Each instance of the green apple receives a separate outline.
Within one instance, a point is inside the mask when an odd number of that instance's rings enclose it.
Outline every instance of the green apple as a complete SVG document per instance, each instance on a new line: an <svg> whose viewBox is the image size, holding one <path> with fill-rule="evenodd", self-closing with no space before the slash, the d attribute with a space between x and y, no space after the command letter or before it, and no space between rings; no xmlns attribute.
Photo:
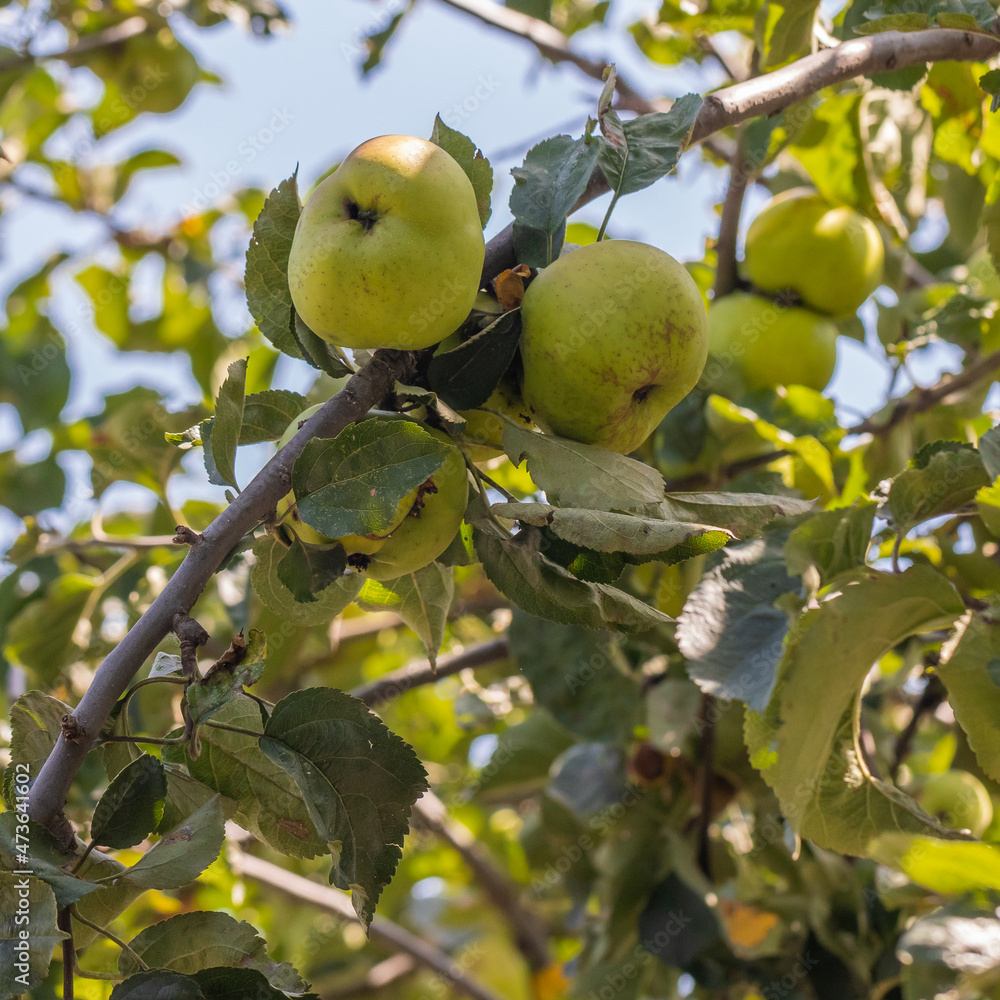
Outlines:
<svg viewBox="0 0 1000 1000"><path fill-rule="evenodd" d="M797 307L785 307L764 297L739 292L728 295L713 303L708 312L708 339L710 360L706 366L706 376L715 380L721 379L729 369L737 368L747 389L773 388L782 385L800 384L822 392L832 376L836 362L837 327L831 320L808 309Z"/></svg>
<svg viewBox="0 0 1000 1000"><path fill-rule="evenodd" d="M970 773L958 769L930 775L918 792L917 799L922 808L928 813L936 817L946 826L953 829L968 829L978 838L991 823L993 815L993 805L988 791L978 779Z"/></svg>
<svg viewBox="0 0 1000 1000"><path fill-rule="evenodd" d="M349 564L377 580L388 580L416 571L436 559L451 542L460 527L468 501L468 476L464 457L458 447L451 447L440 468L426 481L406 494L400 502L388 530L382 534L348 535L338 538L325 536L299 518L293 491L289 491L277 507L277 519L307 544L318 545L342 544L347 551ZM324 404L318 404L305 410L291 423L278 443L279 449L289 442L302 424ZM428 433L450 444L452 439L442 431L422 425ZM386 414L385 419L406 419L406 417Z"/></svg>
<svg viewBox="0 0 1000 1000"><path fill-rule="evenodd" d="M511 379L503 378L481 409L460 411L466 422L459 439L460 445L473 462L487 461L503 454L502 437L505 423L504 416L513 420L526 429L534 427L531 415L522 399L516 383Z"/></svg>
<svg viewBox="0 0 1000 1000"><path fill-rule="evenodd" d="M374 580L385 581L415 572L437 559L452 542L461 526L468 502L469 478L464 456L458 447L453 447L438 470L418 490L418 497L401 523L370 558L355 558L352 563ZM451 441L446 433L424 426L425 430L442 440Z"/></svg>
<svg viewBox="0 0 1000 1000"><path fill-rule="evenodd" d="M539 425L564 437L627 454L640 446L665 416L697 383L705 363L707 351L706 316L701 294L684 266L663 251L642 242L607 240L577 248L546 267L530 284L522 302L522 397Z"/></svg>
<svg viewBox="0 0 1000 1000"><path fill-rule="evenodd" d="M310 195L297 222L288 262L288 277L292 300L298 315L315 334L331 343L348 348L424 349L442 340L460 325L475 304L484 258L484 244L475 192L465 172L445 150L422 138L392 135L372 138L355 149Z"/></svg>
<svg viewBox="0 0 1000 1000"><path fill-rule="evenodd" d="M820 195L807 189L795 189L780 194L769 202L751 224L747 233L743 274L759 289L767 292L794 291L808 307L833 316L851 315L881 282L884 266L884 248L875 224L850 207L833 205Z"/></svg>

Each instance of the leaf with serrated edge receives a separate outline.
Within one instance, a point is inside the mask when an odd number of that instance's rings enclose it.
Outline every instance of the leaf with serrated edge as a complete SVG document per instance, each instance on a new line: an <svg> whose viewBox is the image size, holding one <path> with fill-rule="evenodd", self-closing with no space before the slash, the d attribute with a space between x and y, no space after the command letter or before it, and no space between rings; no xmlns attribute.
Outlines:
<svg viewBox="0 0 1000 1000"><path fill-rule="evenodd" d="M221 796L217 794L166 834L133 866L127 869L115 880L146 889L172 890L193 882L217 858L224 839L225 829Z"/></svg>
<svg viewBox="0 0 1000 1000"><path fill-rule="evenodd" d="M14 800L11 789L15 773L19 769L14 765L26 765L31 777L36 777L42 765L51 753L60 734L62 717L72 711L69 705L40 691L28 691L16 701L10 713L10 765L5 769L3 786L4 797L13 809Z"/></svg>
<svg viewBox="0 0 1000 1000"><path fill-rule="evenodd" d="M515 538L503 539L479 530L474 531L475 549L488 579L506 596L525 611L536 616L560 623L602 630L613 629L624 632L640 632L673 620L623 591L609 585L584 582L540 554L541 534L538 529L527 528Z"/></svg>
<svg viewBox="0 0 1000 1000"><path fill-rule="evenodd" d="M659 507L658 514L668 520L688 520L727 529L743 539L757 535L765 526L778 518L806 513L814 508L813 502L800 499L768 494L693 493L670 493Z"/></svg>
<svg viewBox="0 0 1000 1000"><path fill-rule="evenodd" d="M253 547L255 563L251 571L251 583L256 594L272 612L290 623L304 627L328 623L354 600L364 581L360 574L348 575L323 590L313 603L298 602L278 576L278 568L287 548L272 535L266 535L256 540Z"/></svg>
<svg viewBox="0 0 1000 1000"><path fill-rule="evenodd" d="M908 636L950 626L964 611L962 599L942 575L926 565L916 565L897 575L863 570L839 578L835 585L819 593L819 607L806 612L792 625L779 669L778 682L764 715L747 711L746 732L751 758L778 796L783 812L795 830L823 848L865 857L872 839L885 833L904 832L946 837L951 835L894 786L871 776L858 743L858 702L863 682L873 664Z"/></svg>
<svg viewBox="0 0 1000 1000"><path fill-rule="evenodd" d="M158 825L166 793L166 781L160 761L148 754L143 754L123 768L110 784L95 809L91 826L91 838L96 845L118 849L130 848L141 842Z"/></svg>
<svg viewBox="0 0 1000 1000"><path fill-rule="evenodd" d="M329 880L340 889L351 889L353 907L366 928L370 924L379 894L392 878L401 855L412 805L427 787L426 772L410 746L393 733L358 700L338 690L315 688L290 694L275 706L260 742L262 752L286 769L304 796L317 831L330 845L335 857Z"/></svg>
<svg viewBox="0 0 1000 1000"><path fill-rule="evenodd" d="M281 352L300 359L302 353L290 332L289 318L293 306L286 273L291 245L301 208L298 197L296 173L270 192L255 223L246 256L245 283L249 310L261 333Z"/></svg>
<svg viewBox="0 0 1000 1000"><path fill-rule="evenodd" d="M493 187L493 172L489 160L483 157L481 152L470 138L444 124L439 115L436 115L430 141L442 148L455 159L469 178L475 192L481 225L485 227L491 215L491 195Z"/></svg>
<svg viewBox="0 0 1000 1000"><path fill-rule="evenodd" d="M166 749L163 757L185 763L193 777L212 789L239 803L234 820L257 838L279 852L290 856L311 858L328 852L327 844L318 837L307 807L298 788L288 781L287 773L261 752L257 737L207 726L200 731L202 753L194 761L181 750ZM260 707L246 695L239 695L219 712L215 720L237 728L262 732Z"/></svg>
<svg viewBox="0 0 1000 1000"><path fill-rule="evenodd" d="M251 925L222 912L193 911L178 914L147 927L130 941L128 951L123 951L119 958L119 971L124 975L133 975L141 970L135 958L141 959L146 966L193 975L209 967L219 967L252 969L264 975L274 988L289 992L303 993L307 986L288 963L277 963L266 955L266 943Z"/></svg>
<svg viewBox="0 0 1000 1000"><path fill-rule="evenodd" d="M268 441L277 440L282 436L289 425L307 406L306 396L286 390L265 390L260 392L251 394L245 398L239 444L245 445Z"/></svg>
<svg viewBox="0 0 1000 1000"><path fill-rule="evenodd" d="M392 528L400 502L409 492L422 484L440 468L453 446L431 435L413 421L372 418L346 428L333 439L315 439L307 443L295 464L291 478L299 514L304 522L331 539L350 534L380 534Z"/></svg>
<svg viewBox="0 0 1000 1000"><path fill-rule="evenodd" d="M138 973L116 984L111 994L111 1000L204 1000L204 995L197 981L183 974L159 969Z"/></svg>
<svg viewBox="0 0 1000 1000"><path fill-rule="evenodd" d="M984 614L969 613L959 624L955 635L942 646L940 663L936 672L948 692L948 700L982 769L994 780L1000 780L1000 731L996 722L1000 717L1000 625L995 617L997 610L993 609Z"/></svg>
<svg viewBox="0 0 1000 1000"><path fill-rule="evenodd" d="M718 545L723 544L734 537L731 532L708 525L663 520L631 514L574 508L563 508L541 503L504 503L492 505L492 512L500 517L513 519L540 527L549 527L558 536L576 545L602 552L622 552L653 556L706 534L719 534Z"/></svg>
<svg viewBox="0 0 1000 1000"><path fill-rule="evenodd" d="M620 194L629 194L643 189L674 170L690 134L703 101L699 95L689 94L676 100L668 112L655 112L621 123L613 112L601 119L604 135L597 162L612 188ZM617 123L616 133L609 142L607 125L612 114Z"/></svg>
<svg viewBox="0 0 1000 1000"><path fill-rule="evenodd" d="M239 490L234 468L237 446L240 438L243 416L247 359L241 358L229 364L227 377L220 388L217 398L211 437L211 447L216 477L212 477L213 470L209 470L209 480L216 485L230 485Z"/></svg>
<svg viewBox="0 0 1000 1000"><path fill-rule="evenodd" d="M0 870L0 912L7 914L0 930L0 996L8 997L21 996L25 991L42 986L47 977L54 948L67 936L56 928L56 903L51 888L39 879L28 879ZM27 923L15 925L15 914L26 912L18 907L27 906ZM28 944L28 951L14 951L15 944ZM25 971L16 969L21 962L28 966L26 976L18 979Z"/></svg>
<svg viewBox="0 0 1000 1000"><path fill-rule="evenodd" d="M532 479L546 494L551 502L558 506L605 510L649 511L664 499L666 485L661 474L646 464L598 447L579 443L558 437L530 432L504 417L503 448L515 466L525 462Z"/></svg>

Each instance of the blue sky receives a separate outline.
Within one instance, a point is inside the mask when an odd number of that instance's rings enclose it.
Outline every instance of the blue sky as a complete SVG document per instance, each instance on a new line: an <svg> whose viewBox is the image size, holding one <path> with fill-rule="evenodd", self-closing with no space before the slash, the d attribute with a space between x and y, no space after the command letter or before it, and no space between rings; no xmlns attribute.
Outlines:
<svg viewBox="0 0 1000 1000"><path fill-rule="evenodd" d="M262 41L228 25L200 32L179 18L174 28L207 67L223 77L223 86L200 86L177 114L148 115L113 133L86 155L90 162L113 162L146 147L167 148L183 158L184 166L151 172L137 182L120 208L119 221L155 230L173 224L192 206L248 184L272 188L298 165L303 188L362 140L385 132L429 135L436 112L473 138L492 162L497 183L487 238L508 223L509 171L533 142L561 131L578 135L595 108L600 85L572 67L548 65L527 43L489 29L468 16L431 0L417 4L390 46L383 65L365 80L359 76L360 46L366 34L383 27L398 0L319 2L291 2L292 31ZM53 314L67 333L75 378L66 420L99 410L101 394L141 383L159 388L177 408L200 397L182 357L116 355L91 325L88 302L67 276L57 283ZM703 164L694 150L682 160L678 174L619 202L611 228L612 235L651 242L680 259L701 258L705 240L718 226L714 206L724 194L726 173ZM96 249L104 239L101 223L54 208L25 203L10 196L0 223L0 292L5 292L57 249ZM657 5L630 0L617 6L612 25L578 35L574 43L595 58L613 57L621 73L649 95L678 96L690 90L704 92L721 81L712 64L690 72L651 66L620 28ZM838 370L830 392L850 411L868 411L876 404L887 382L887 369L857 344L841 339ZM182 494L216 495L192 455L190 474L174 487ZM0 448L18 440L16 420L0 406ZM297 362L279 369L284 386L301 389L308 375ZM932 380L948 358L936 355L914 365L921 380ZM579 213L578 218L598 224L607 205L605 197ZM45 436L25 443L24 458L44 453ZM751 191L745 217L752 217L765 196ZM82 98L96 85L82 73L77 85ZM0 546L14 524L0 520Z"/></svg>

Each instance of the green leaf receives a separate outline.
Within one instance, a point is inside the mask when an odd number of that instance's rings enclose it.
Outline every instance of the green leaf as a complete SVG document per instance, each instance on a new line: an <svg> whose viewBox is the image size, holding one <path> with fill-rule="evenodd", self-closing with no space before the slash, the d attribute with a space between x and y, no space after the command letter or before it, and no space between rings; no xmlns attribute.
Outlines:
<svg viewBox="0 0 1000 1000"><path fill-rule="evenodd" d="M367 54L361 66L362 75L366 76L380 64L385 48L406 16L412 8L415 0L406 0L404 6L392 15L385 27L368 35L364 39L364 47Z"/></svg>
<svg viewBox="0 0 1000 1000"><path fill-rule="evenodd" d="M602 510L649 511L664 499L665 484L662 476L650 466L598 447L579 443L550 435L544 435L525 430L513 421L505 418L503 437L504 450L515 465L525 462L532 479L555 506Z"/></svg>
<svg viewBox="0 0 1000 1000"><path fill-rule="evenodd" d="M452 568L433 562L414 573L384 583L371 579L366 580L357 598L357 604L369 611L389 609L396 612L417 635L423 643L430 661L433 666L444 638L445 629L454 596L454 572Z"/></svg>
<svg viewBox="0 0 1000 1000"><path fill-rule="evenodd" d="M993 485L978 490L975 497L977 510L984 525L994 536L1000 537L1000 480L995 480Z"/></svg>
<svg viewBox="0 0 1000 1000"><path fill-rule="evenodd" d="M54 452L40 462L24 464L17 460L15 452L0 453L0 501L17 517L28 517L46 509L58 507L62 504L66 488L66 478Z"/></svg>
<svg viewBox="0 0 1000 1000"><path fill-rule="evenodd" d="M703 101L699 95L689 94L676 100L668 112L653 112L623 123L610 108L601 116L601 127L603 136L597 162L612 188L621 195L632 193L643 189L674 170L687 141Z"/></svg>
<svg viewBox="0 0 1000 1000"><path fill-rule="evenodd" d="M561 624L575 624L590 629L640 632L671 621L669 617L623 591L605 584L583 582L541 553L542 535L537 528L525 528L513 539L500 538L479 530L474 531L475 549L488 579L505 595L526 612Z"/></svg>
<svg viewBox="0 0 1000 1000"><path fill-rule="evenodd" d="M426 773L410 746L386 728L360 701L340 691L323 687L292 693L275 706L259 744L270 759L286 769L302 792L319 835L329 844L334 856L330 881L340 889L351 889L353 906L366 929L370 923L379 896L392 877L401 855L412 805L427 787Z"/></svg>
<svg viewBox="0 0 1000 1000"><path fill-rule="evenodd" d="M993 480L1000 476L1000 427L994 427L987 431L979 438L978 447L980 457L989 477Z"/></svg>
<svg viewBox="0 0 1000 1000"><path fill-rule="evenodd" d="M129 942L129 950L119 956L119 971L128 977L139 972L136 956L150 968L175 971L195 976L208 967L254 970L263 975L272 986L283 991L305 992L306 985L289 963L277 963L266 955L266 943L249 923L237 920L225 913L195 911L178 914L147 927Z"/></svg>
<svg viewBox="0 0 1000 1000"><path fill-rule="evenodd" d="M115 272L96 264L75 274L75 278L90 298L94 311L94 323L98 330L104 334L119 348L124 347L130 337L129 298L130 272L125 270Z"/></svg>
<svg viewBox="0 0 1000 1000"><path fill-rule="evenodd" d="M61 718L72 711L69 705L40 691L28 691L14 703L10 713L10 756L11 766L5 770L3 785L4 798L13 809L13 794L11 789L17 765L26 765L31 778L37 777L43 763L47 759L61 734Z"/></svg>
<svg viewBox="0 0 1000 1000"><path fill-rule="evenodd" d="M258 737L204 726L199 732L202 748L200 756L194 761L182 748L164 750L164 759L184 763L194 778L238 804L235 821L259 840L280 853L293 857L313 858L328 851L327 845L318 837L307 807L298 788L288 781L287 773L260 751ZM239 695L221 709L214 721L253 731L262 730L260 706L246 695Z"/></svg>
<svg viewBox="0 0 1000 1000"><path fill-rule="evenodd" d="M291 989L287 987L280 990L271 985L262 972L252 968L227 968L218 967L200 970L190 977L199 985L205 1000L285 1000L290 997L299 1000L320 1000L316 994L302 992L298 987Z"/></svg>
<svg viewBox="0 0 1000 1000"><path fill-rule="evenodd" d="M942 648L940 664L936 672L948 691L948 700L982 769L995 780L1000 780L1000 731L996 725L1000 714L1000 627L990 611L984 614L970 614L968 619L959 623L956 633Z"/></svg>
<svg viewBox="0 0 1000 1000"><path fill-rule="evenodd" d="M686 521L716 526L730 531L743 540L759 534L764 527L778 518L800 515L812 511L814 504L810 501L770 494L710 493L692 493L669 493L659 508L661 516L668 520Z"/></svg>
<svg viewBox="0 0 1000 1000"><path fill-rule="evenodd" d="M771 0L768 4L768 26L765 39L766 67L771 69L799 55L808 54L811 49L814 24L820 4L818 0L786 0L777 3Z"/></svg>
<svg viewBox="0 0 1000 1000"><path fill-rule="evenodd" d="M1000 70L995 69L988 71L979 78L979 84L985 93L991 96L991 100L990 109L991 113L996 113L1000 108Z"/></svg>
<svg viewBox="0 0 1000 1000"><path fill-rule="evenodd" d="M15 616L8 627L4 652L8 658L33 671L39 682L45 684L53 682L65 666L79 653L73 638L78 622L97 586L96 578L78 573L66 573L52 581L47 588L44 597L29 604Z"/></svg>
<svg viewBox="0 0 1000 1000"><path fill-rule="evenodd" d="M773 603L784 593L799 591L799 580L788 575L782 550L783 534L756 540L728 549L717 565L706 573L688 598L678 621L676 636L679 649L685 658L688 674L703 691L721 699L738 699L759 712L765 708L774 689L785 636L788 630L788 616Z"/></svg>
<svg viewBox="0 0 1000 1000"><path fill-rule="evenodd" d="M289 316L289 334L296 344L300 354L308 364L336 379L351 374L353 370L348 364L340 348L334 346L311 331L293 308Z"/></svg>
<svg viewBox="0 0 1000 1000"><path fill-rule="evenodd" d="M907 13L890 14L867 22L859 27L855 28L855 32L860 35L873 35L888 31L897 31L906 32L926 29L929 25L929 16L925 13L911 12Z"/></svg>
<svg viewBox="0 0 1000 1000"><path fill-rule="evenodd" d="M279 568L288 548L272 535L268 534L257 539L253 546L255 563L251 571L251 581L254 591L267 608L286 622L303 627L328 623L354 600L364 581L360 574L347 575L322 591L312 603L301 603L282 581L279 575Z"/></svg>
<svg viewBox="0 0 1000 1000"><path fill-rule="evenodd" d="M561 626L515 610L508 632L509 647L519 669L531 685L535 703L546 709L568 730L584 739L624 744L630 740L639 715L640 687L631 677L627 661L619 645L610 637L574 626Z"/></svg>
<svg viewBox="0 0 1000 1000"><path fill-rule="evenodd" d="M252 686L262 676L266 662L267 648L266 638L263 632L257 629L250 629L246 642L234 640L230 650L205 674L185 689L185 697L190 717L194 723L199 724L214 715L229 701L246 687Z"/></svg>
<svg viewBox="0 0 1000 1000"><path fill-rule="evenodd" d="M143 889L175 890L194 881L218 858L225 835L225 823L220 795L216 794L163 836L136 864L122 872L113 882L126 884Z"/></svg>
<svg viewBox="0 0 1000 1000"><path fill-rule="evenodd" d="M427 376L429 386L443 401L456 410L465 410L484 405L510 365L517 349L521 331L520 310L512 310L501 315L487 327L452 350L434 355L428 365Z"/></svg>
<svg viewBox="0 0 1000 1000"><path fill-rule="evenodd" d="M293 309L287 274L288 257L301 208L297 192L297 168L295 173L270 193L253 227L253 234L247 249L245 279L248 308L261 333L280 351L293 357L303 356L290 331L290 318Z"/></svg>
<svg viewBox="0 0 1000 1000"><path fill-rule="evenodd" d="M144 754L123 768L110 784L98 803L91 822L91 839L96 845L117 849L129 848L138 844L158 826L166 793L166 781L161 762L148 754Z"/></svg>
<svg viewBox="0 0 1000 1000"><path fill-rule="evenodd" d="M163 813L157 832L163 834L179 826L209 801L215 793L209 787L193 778L179 767L168 763L163 766L167 782L167 793ZM223 816L227 819L235 815L237 804L234 800L223 798L222 803Z"/></svg>
<svg viewBox="0 0 1000 1000"><path fill-rule="evenodd" d="M9 997L19 996L42 986L48 975L53 950L67 935L56 928L56 902L51 888L39 879L0 871L0 940L0 996ZM27 903L27 923L19 922L18 915ZM29 946L23 950L25 942Z"/></svg>
<svg viewBox="0 0 1000 1000"><path fill-rule="evenodd" d="M247 358L241 358L228 365L228 374L218 393L211 433L211 453L215 469L209 469L209 481L218 486L230 485L239 490L235 475L234 464L242 427L247 365Z"/></svg>
<svg viewBox="0 0 1000 1000"><path fill-rule="evenodd" d="M551 237L545 232L521 225L515 221L512 225L512 235L516 261L534 267L544 267L553 259L559 256L564 245L565 231L560 229Z"/></svg>
<svg viewBox="0 0 1000 1000"><path fill-rule="evenodd" d="M307 544L296 536L277 565L277 578L298 603L315 603L326 589L343 578L347 565L347 555L343 545L323 546Z"/></svg>
<svg viewBox="0 0 1000 1000"><path fill-rule="evenodd" d="M30 871L32 876L48 884L52 889L58 906L63 907L73 904L98 888L96 884L73 874L66 870L73 859L73 854L57 841L48 830L36 823L28 821L26 842L22 818L16 811L0 812L0 871Z"/></svg>
<svg viewBox="0 0 1000 1000"><path fill-rule="evenodd" d="M567 218L585 188L599 156L600 142L589 134L575 140L563 134L545 140L529 149L522 166L512 169L514 184L508 204L516 225L533 231L541 236L544 252L540 259L533 254L533 259L519 258L522 263L537 267L545 267L558 257Z"/></svg>
<svg viewBox="0 0 1000 1000"><path fill-rule="evenodd" d="M307 406L306 396L286 390L266 390L249 395L245 398L239 444L244 445L279 439L291 423Z"/></svg>
<svg viewBox="0 0 1000 1000"><path fill-rule="evenodd" d="M910 880L936 893L947 895L956 895L985 889L1000 890L1000 850L986 843L942 839L903 833L892 833L876 838L870 849L871 856L880 863L903 872Z"/></svg>
<svg viewBox="0 0 1000 1000"><path fill-rule="evenodd" d="M974 448L954 442L938 442L933 450L923 449L912 461L910 466L894 478L888 496L887 507L899 531L903 533L918 524L933 517L954 512L973 501L980 488L991 484L979 454Z"/></svg>
<svg viewBox="0 0 1000 1000"><path fill-rule="evenodd" d="M205 1000L205 996L197 981L185 975L162 970L154 970L147 972L140 972L115 985L110 1000L177 1000Z"/></svg>
<svg viewBox="0 0 1000 1000"><path fill-rule="evenodd" d="M806 520L790 533L784 552L790 574L801 575L811 566L816 566L823 581L828 582L838 574L865 565L877 507L876 503L864 502L851 507L820 512Z"/></svg>
<svg viewBox="0 0 1000 1000"><path fill-rule="evenodd" d="M430 141L442 148L456 160L469 178L475 192L481 225L484 229L491 216L491 195L493 187L493 171L489 162L471 139L460 132L449 127L442 121L440 115L436 115Z"/></svg>
<svg viewBox="0 0 1000 1000"><path fill-rule="evenodd" d="M746 731L752 761L775 791L786 817L796 831L825 849L868 857L871 840L886 833L901 832L943 837L951 836L900 790L870 775L858 743L858 702L863 682L874 663L909 636L948 627L965 611L960 597L942 575L925 565L916 565L897 575L862 570L839 577L835 585L818 594L818 607L805 612L791 627L779 668L778 683L764 715L747 712Z"/></svg>
<svg viewBox="0 0 1000 1000"><path fill-rule="evenodd" d="M399 504L407 494L421 485L438 470L454 448L448 443L433 436L413 421L372 418L349 426L333 439L314 439L305 446L293 469L292 484L300 517L305 523L332 539L351 534L383 534L394 527Z"/></svg>
<svg viewBox="0 0 1000 1000"><path fill-rule="evenodd" d="M713 552L734 538L731 532L706 525L660 519L652 517L595 510L558 507L541 503L503 503L492 505L492 512L499 517L515 519L524 524L550 528L554 534L575 545L602 552L622 552L666 562L676 562L698 554Z"/></svg>

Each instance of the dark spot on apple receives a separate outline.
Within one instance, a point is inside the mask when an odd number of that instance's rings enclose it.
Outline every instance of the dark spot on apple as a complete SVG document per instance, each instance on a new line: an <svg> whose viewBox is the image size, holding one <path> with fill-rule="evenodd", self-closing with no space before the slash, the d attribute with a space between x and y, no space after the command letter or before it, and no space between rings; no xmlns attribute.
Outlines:
<svg viewBox="0 0 1000 1000"><path fill-rule="evenodd" d="M371 557L363 553L350 553L347 558L347 564L353 568L361 570L367 569L371 561Z"/></svg>
<svg viewBox="0 0 1000 1000"><path fill-rule="evenodd" d="M344 203L344 207L347 218L356 221L360 223L364 231L371 231L380 216L376 211L363 209L355 202L349 199L345 199Z"/></svg>
<svg viewBox="0 0 1000 1000"><path fill-rule="evenodd" d="M651 393L657 386L653 384L648 384L639 388L633 392L633 400L637 403L644 403Z"/></svg>

